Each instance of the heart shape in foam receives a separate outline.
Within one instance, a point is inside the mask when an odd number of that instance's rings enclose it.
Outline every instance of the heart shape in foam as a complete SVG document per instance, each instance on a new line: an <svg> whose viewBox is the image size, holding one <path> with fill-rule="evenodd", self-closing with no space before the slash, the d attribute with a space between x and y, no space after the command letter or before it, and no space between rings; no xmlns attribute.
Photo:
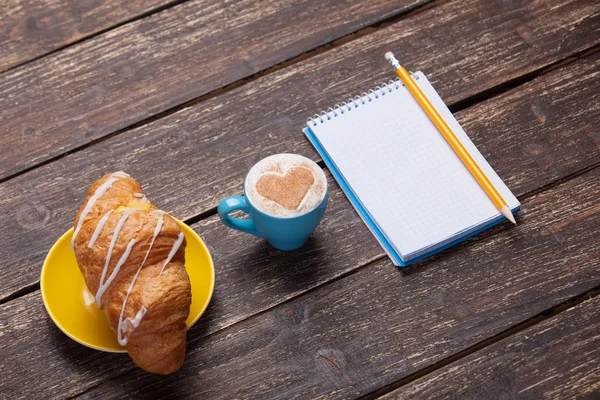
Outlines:
<svg viewBox="0 0 600 400"><path fill-rule="evenodd" d="M257 192L262 196L276 203L282 207L289 210L297 210L306 195L314 183L314 177L311 170L305 167L291 167L284 175L273 171L266 173L259 178L256 184Z"/></svg>

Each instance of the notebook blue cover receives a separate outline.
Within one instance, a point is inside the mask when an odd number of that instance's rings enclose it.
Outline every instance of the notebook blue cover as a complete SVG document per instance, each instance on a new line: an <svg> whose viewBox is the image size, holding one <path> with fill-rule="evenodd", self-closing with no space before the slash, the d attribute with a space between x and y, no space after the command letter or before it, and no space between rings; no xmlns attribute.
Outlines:
<svg viewBox="0 0 600 400"><path fill-rule="evenodd" d="M320 155L325 163L359 215L384 249L395 265L403 267L413 264L425 258L429 257L494 226L505 220L504 216L500 216L484 226L436 249L413 259L407 262L403 261L400 255L394 248L372 219L346 181L315 135L310 128L306 127L303 131L308 139ZM514 216L521 210L520 206L513 211Z"/></svg>

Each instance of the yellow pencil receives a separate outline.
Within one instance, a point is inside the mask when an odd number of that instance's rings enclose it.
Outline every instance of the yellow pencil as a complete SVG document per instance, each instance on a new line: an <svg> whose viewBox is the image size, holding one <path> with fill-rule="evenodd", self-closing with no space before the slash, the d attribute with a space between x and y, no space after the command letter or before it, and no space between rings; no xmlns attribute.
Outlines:
<svg viewBox="0 0 600 400"><path fill-rule="evenodd" d="M395 68L398 76L432 121L483 189L504 217L516 225L516 221L506 202L477 164L440 115L421 90L409 73L398 61L391 52L386 52L385 57Z"/></svg>

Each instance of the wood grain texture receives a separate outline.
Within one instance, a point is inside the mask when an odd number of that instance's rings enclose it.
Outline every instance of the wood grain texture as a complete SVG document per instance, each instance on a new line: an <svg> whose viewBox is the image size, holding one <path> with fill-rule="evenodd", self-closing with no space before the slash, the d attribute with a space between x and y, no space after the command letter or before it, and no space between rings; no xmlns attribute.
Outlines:
<svg viewBox="0 0 600 400"><path fill-rule="evenodd" d="M456 300L459 308L449 310L454 319L449 325L457 327L460 317L480 308L501 306L510 305L519 312L524 312L524 304L529 304L533 313L585 290L596 281L595 272L588 269L596 254L589 249L591 239L597 235L597 195L593 186L586 186L594 177L562 190L560 196L542 197L535 204L533 216L529 202L524 203L524 211L518 228L500 227L463 245L409 270L405 278L394 278L395 289L387 287L394 294L406 291L403 298L394 299L405 313L412 313L412 304L420 304L426 316L436 317L449 301L454 301L454 290L469 298ZM330 184L331 200L323 222L307 246L295 252L277 252L255 237L227 229L213 216L194 225L194 229L205 239L214 258L217 271L215 294L207 313L189 334L190 350L194 351L207 335L228 327L282 302L350 272L382 256L382 251L343 196L337 185ZM54 396L61 396L67 391L81 391L134 367L125 355L116 362L107 357L111 369L94 372L82 367L80 371L70 365L76 357L80 366L104 357L101 353L91 352L62 335L47 318L41 304L31 305L32 313L48 322L15 341L8 341L3 354L13 354L9 363L21 364L6 369L17 371L35 368L42 359L53 365L55 369L36 369L35 375L43 385L32 388L23 385L21 374L8 375L7 382L24 396L35 396L37 390L46 390ZM571 89L566 71L557 70L561 84L557 87L551 75L537 79L529 85L461 113L458 118L475 111L485 118L486 113L513 96L540 97L543 90L549 98L569 98L560 91ZM499 144L512 143L520 134L509 116L519 117L518 108L527 109L518 102L497 115L498 122L489 135L478 136L477 142L505 138ZM480 340L488 334L481 331L488 324L499 330L506 328L505 323L515 323L520 317L511 317L511 312L496 308L482 321L467 321L464 327ZM361 289L363 283L330 283L353 288L339 299L354 298L354 290L367 290L377 285L377 279L392 279L397 272L386 260L367 269L376 275ZM565 69L579 72L580 89L593 86L586 78L595 79L590 70L596 64L584 60ZM544 173L555 167L532 170L530 180L519 192L545 182ZM564 129L563 122L540 127L538 134L543 137L553 137ZM6 329L14 329L23 317L16 311L8 319ZM569 110L558 102L551 112L563 113L565 121L572 122ZM302 305L282 313L302 321ZM67 369L72 380L57 382L55 371ZM40 303L34 294L9 302L5 306L18 302ZM45 349L45 346L63 346L70 357ZM560 204L553 212L558 216L555 224L544 227L551 215L548 210ZM191 356L187 363L213 365L216 361L205 362ZM405 328L409 329L421 319L409 315ZM36 348L31 357L20 357L22 349ZM255 335L245 340L251 353ZM380 307L392 307L393 301L381 302ZM584 191L587 195L579 198L570 193ZM420 271L418 281L411 277L412 271ZM63 342L43 341L48 335ZM565 142L556 146L566 146L572 138L564 137ZM534 296L525 300L515 294ZM379 315L381 310L371 311L369 315ZM466 274L473 269L478 272L473 276ZM306 296L294 303L303 304ZM563 261L562 252L570 254ZM299 307L299 317L292 312ZM358 302L352 309L361 310ZM372 324L386 320L377 318ZM533 276L529 271L538 268ZM513 131L515 136L503 134ZM466 301L469 307L461 308ZM586 160L584 152L579 157ZM581 114L589 120L589 114Z"/></svg>
<svg viewBox="0 0 600 400"><path fill-rule="evenodd" d="M2 360L0 364L0 399L32 398L29 394L37 398L63 398L77 394L81 385L91 386L98 383L105 376L116 376L116 372L122 372L123 356L118 354L104 353L87 348L67 338L51 321L44 308L40 292L37 291L3 305L0 312L0 353ZM32 334L39 330L45 331L44 335ZM27 346L18 346L20 342Z"/></svg>
<svg viewBox="0 0 600 400"><path fill-rule="evenodd" d="M55 0L5 0L0 3L0 73L12 67L31 60L89 36L168 4L173 2L168 0L138 0L123 2L118 2L106 0L67 1Z"/></svg>
<svg viewBox="0 0 600 400"><path fill-rule="evenodd" d="M218 283L207 312L189 334L188 338L209 335L294 296L331 279L332 272L342 272L344 268L365 264L371 261L367 254L378 254L377 245L373 238L356 235L345 235L344 232L365 230L362 222L348 205L341 190L335 186L328 173L330 187L329 216L325 218L307 245L300 250L292 252L280 252L251 236L232 231L223 226L216 215L192 226L206 241L216 266ZM71 340L55 327L47 315L38 291L0 306L1 324L0 331L6 340L0 342L0 353L5 360L0 370L4 383L0 382L0 399L3 393L13 393L13 398L38 396L42 393L51 397L62 397L80 392L135 367L129 358L87 349ZM344 240L337 246L330 246L332 236ZM41 384L34 386L25 384L33 378ZM48 363L53 364L53 369L41 368ZM341 260L340 251L346 252ZM36 370L27 373L32 367ZM369 250L366 254L364 244Z"/></svg>
<svg viewBox="0 0 600 400"><path fill-rule="evenodd" d="M387 399L413 399L420 398L453 399L512 398L541 399L598 398L600 394L600 304L600 298L596 297L526 330L494 344L407 385L383 397Z"/></svg>
<svg viewBox="0 0 600 400"><path fill-rule="evenodd" d="M600 254L597 238L600 221L600 168L524 201L524 213L517 228L502 226L404 272L397 269L386 259L370 265L351 275L326 285L221 332L207 337L190 336L186 363L176 375L157 378L137 369L107 382L86 393L83 398L124 398L128 396L154 396L218 398L356 398L403 378L600 284L600 270L596 267ZM266 258L262 264L250 263L250 267L270 264ZM568 371L563 371L566 380L569 376ZM243 253L237 259L244 262Z"/></svg>
<svg viewBox="0 0 600 400"><path fill-rule="evenodd" d="M0 140L3 158L0 162L0 177L4 177L99 138L153 115L241 79L369 25L430 0L377 0L371 1L347 0L343 2L317 2L309 0L233 0L226 2L211 0L196 0L179 5L116 29L33 63L0 75Z"/></svg>
<svg viewBox="0 0 600 400"><path fill-rule="evenodd" d="M266 77L250 84L135 130L105 141L11 180L0 184L0 225L6 228L0 230L0 256L5 262L0 268L0 298L38 280L40 265L55 239L68 229L89 185L104 173L122 169L138 179L154 202L180 219L186 219L215 206L221 198L239 192L244 173L263 156L279 152L293 152L315 158L316 154L299 130L312 111L338 101L341 97L373 85L373 79L363 74L336 75L341 66L334 60L357 59L363 48L353 43ZM597 162L600 156L598 133L598 57L594 56L542 78L529 85L459 114L458 118L485 156L516 193L521 194ZM452 81L453 70L448 66L430 71L430 78L443 97L464 98L481 84L465 76L462 83ZM378 80L389 73L389 68L381 56L379 67L370 69L379 72ZM449 59L465 45L459 41L456 45L443 48ZM386 46L378 43L364 59L369 59ZM489 68L495 65L510 77L515 74L492 60ZM347 87L338 83L341 78Z"/></svg>

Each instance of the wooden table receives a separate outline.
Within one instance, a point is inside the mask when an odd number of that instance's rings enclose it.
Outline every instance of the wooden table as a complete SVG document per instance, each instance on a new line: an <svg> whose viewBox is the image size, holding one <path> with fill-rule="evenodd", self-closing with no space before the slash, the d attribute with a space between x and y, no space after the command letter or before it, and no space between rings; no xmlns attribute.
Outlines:
<svg viewBox="0 0 600 400"><path fill-rule="evenodd" d="M594 0L511 1L505 0L375 0L365 1L251 0L39 1L7 0L0 7L0 398L115 398L119 397L274 398L567 398L600 397L600 267L600 3ZM312 113L394 76L382 55L390 49L412 69L424 71L477 146L524 205L517 228L505 223L434 257L401 271L393 266L332 180L328 213L309 243L299 251L278 252L254 237L224 228L215 214L219 199L240 192L245 171L263 156L288 151L319 159L300 131ZM191 225L207 242L217 267L216 289L209 310L189 332L186 363L178 373L164 377L150 375L136 368L126 355L103 353L81 346L60 332L45 313L39 290L40 267L53 242L69 228L90 184L104 173L123 169L140 181L152 202Z"/></svg>

